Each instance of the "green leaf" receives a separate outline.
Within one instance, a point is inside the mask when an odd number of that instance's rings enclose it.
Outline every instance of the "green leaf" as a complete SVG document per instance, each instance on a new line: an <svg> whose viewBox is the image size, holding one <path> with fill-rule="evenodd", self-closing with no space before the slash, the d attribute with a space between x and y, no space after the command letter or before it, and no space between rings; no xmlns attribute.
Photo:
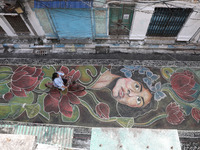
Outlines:
<svg viewBox="0 0 200 150"><path fill-rule="evenodd" d="M3 80L1 81L0 82L0 86L2 84L6 84L10 82L10 80Z"/></svg>
<svg viewBox="0 0 200 150"><path fill-rule="evenodd" d="M5 66L0 66L0 81L3 80L8 79L11 75L13 73L12 68Z"/></svg>
<svg viewBox="0 0 200 150"><path fill-rule="evenodd" d="M39 89L44 90L48 88L45 86L46 83L51 82L53 81L48 77L47 77L45 78L40 82Z"/></svg>
<svg viewBox="0 0 200 150"><path fill-rule="evenodd" d="M50 120L50 114L45 111L44 110L44 99L47 94L45 93L39 96L38 97L37 102L40 106L40 108L41 108L39 113L45 118L48 120Z"/></svg>
<svg viewBox="0 0 200 150"><path fill-rule="evenodd" d="M174 72L174 69L167 67L166 68L162 68L161 71L161 73L164 79L168 81L169 81L171 76Z"/></svg>
<svg viewBox="0 0 200 150"><path fill-rule="evenodd" d="M53 73L57 71L56 70L53 66L44 66L43 65L42 70L44 73L45 74L44 77L50 77L51 78Z"/></svg>
<svg viewBox="0 0 200 150"><path fill-rule="evenodd" d="M6 119L9 115L11 112L11 106L9 105L0 104L0 119Z"/></svg>
<svg viewBox="0 0 200 150"><path fill-rule="evenodd" d="M22 104L26 103L27 104L31 104L34 100L34 96L33 92L29 92L27 95L27 97L22 97L14 96L9 102L9 103L14 104Z"/></svg>
<svg viewBox="0 0 200 150"><path fill-rule="evenodd" d="M95 67L93 66L79 66L78 65L77 70L79 70L81 74L81 77L79 79L81 82L86 83L90 83L92 81L92 77L88 74L88 70L92 76L95 77L97 75L97 71Z"/></svg>
<svg viewBox="0 0 200 150"><path fill-rule="evenodd" d="M200 70L196 71L195 72L195 73L199 78L200 74Z"/></svg>
<svg viewBox="0 0 200 150"><path fill-rule="evenodd" d="M118 119L117 117L117 121L121 126L125 127L130 128L134 125L134 118L128 118L130 117L125 118L123 117L119 117Z"/></svg>
<svg viewBox="0 0 200 150"><path fill-rule="evenodd" d="M12 68L7 66L0 66L0 72L13 72Z"/></svg>
<svg viewBox="0 0 200 150"><path fill-rule="evenodd" d="M104 66L102 66L101 73L103 73L108 70L108 68Z"/></svg>
<svg viewBox="0 0 200 150"><path fill-rule="evenodd" d="M25 107L28 118L33 118L38 115L38 114L40 111L40 105L36 103L37 104L26 104Z"/></svg>
<svg viewBox="0 0 200 150"><path fill-rule="evenodd" d="M0 73L0 81L3 81L9 78L11 75L6 73Z"/></svg>
<svg viewBox="0 0 200 150"><path fill-rule="evenodd" d="M69 118L65 116L62 114L61 115L62 121L65 122L75 122L79 119L80 115L80 112L78 106L74 105L73 108L73 113L71 118Z"/></svg>
<svg viewBox="0 0 200 150"><path fill-rule="evenodd" d="M0 97L4 94L9 92L9 86L8 88L7 84L0 84Z"/></svg>
<svg viewBox="0 0 200 150"><path fill-rule="evenodd" d="M25 109L22 104L17 105L13 104L15 105L11 105L11 113L8 115L14 119L18 118L25 110Z"/></svg>

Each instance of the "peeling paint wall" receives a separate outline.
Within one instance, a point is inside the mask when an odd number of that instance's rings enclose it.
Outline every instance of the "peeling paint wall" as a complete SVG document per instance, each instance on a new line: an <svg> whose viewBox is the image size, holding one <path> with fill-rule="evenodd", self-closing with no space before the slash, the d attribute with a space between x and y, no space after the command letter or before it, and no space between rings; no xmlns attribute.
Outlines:
<svg viewBox="0 0 200 150"><path fill-rule="evenodd" d="M56 34L55 34L50 22L50 21L47 14L45 9L34 9L34 10L39 21L44 31L45 31L46 37L56 37Z"/></svg>
<svg viewBox="0 0 200 150"><path fill-rule="evenodd" d="M108 12L107 9L94 9L95 19L95 24L96 34L96 38L101 37L107 37L107 29L108 31L107 26L107 20L108 14L107 16Z"/></svg>

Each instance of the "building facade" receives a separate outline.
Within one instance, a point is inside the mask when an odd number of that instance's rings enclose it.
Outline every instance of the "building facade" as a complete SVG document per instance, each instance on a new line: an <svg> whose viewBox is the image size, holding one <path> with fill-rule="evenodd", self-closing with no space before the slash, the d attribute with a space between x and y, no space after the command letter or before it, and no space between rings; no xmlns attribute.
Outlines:
<svg viewBox="0 0 200 150"><path fill-rule="evenodd" d="M180 49L199 49L200 35L200 1L148 1L116 0L118 1L110 0L5 0L1 2L0 25L0 37L3 39L21 39L25 38L36 39L36 46L39 40L40 45L47 45L51 47L56 45L60 48L69 49L69 47L73 48L76 50L81 48L86 51L90 49L88 52L98 51L103 52L107 52L112 49L118 51L132 52L135 48L139 48ZM12 42L5 41L1 44L12 44Z"/></svg>

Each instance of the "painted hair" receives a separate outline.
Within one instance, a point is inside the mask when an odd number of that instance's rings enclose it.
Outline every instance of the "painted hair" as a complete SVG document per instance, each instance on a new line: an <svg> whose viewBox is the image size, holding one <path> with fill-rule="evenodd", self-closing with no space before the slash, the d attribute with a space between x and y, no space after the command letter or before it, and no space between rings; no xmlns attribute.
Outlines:
<svg viewBox="0 0 200 150"><path fill-rule="evenodd" d="M142 84L144 88L149 90L152 95L152 97L149 104L148 104L144 107L132 107L122 104L118 102L117 101L116 106L117 112L118 112L120 116L125 117L136 117L144 115L146 113L151 111L152 110L157 109L157 101L154 100L153 92L152 92L143 80L146 76L145 74L140 74L136 71L135 71L133 76L130 78ZM111 70L111 73L114 74L121 76L123 78L127 78L124 73L120 71L123 67L118 67L114 66ZM119 78L110 83L111 84L107 87L112 90L114 87L116 83Z"/></svg>
<svg viewBox="0 0 200 150"><path fill-rule="evenodd" d="M52 78L52 80L53 82L56 77L57 79L58 73L53 73Z"/></svg>

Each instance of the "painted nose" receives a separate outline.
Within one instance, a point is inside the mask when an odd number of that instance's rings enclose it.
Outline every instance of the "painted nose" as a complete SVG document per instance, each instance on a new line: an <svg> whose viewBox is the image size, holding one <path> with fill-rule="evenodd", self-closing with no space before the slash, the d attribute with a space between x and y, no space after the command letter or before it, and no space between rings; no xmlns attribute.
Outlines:
<svg viewBox="0 0 200 150"><path fill-rule="evenodd" d="M138 96L138 93L136 93L132 91L131 90L128 94L129 97L133 97Z"/></svg>

